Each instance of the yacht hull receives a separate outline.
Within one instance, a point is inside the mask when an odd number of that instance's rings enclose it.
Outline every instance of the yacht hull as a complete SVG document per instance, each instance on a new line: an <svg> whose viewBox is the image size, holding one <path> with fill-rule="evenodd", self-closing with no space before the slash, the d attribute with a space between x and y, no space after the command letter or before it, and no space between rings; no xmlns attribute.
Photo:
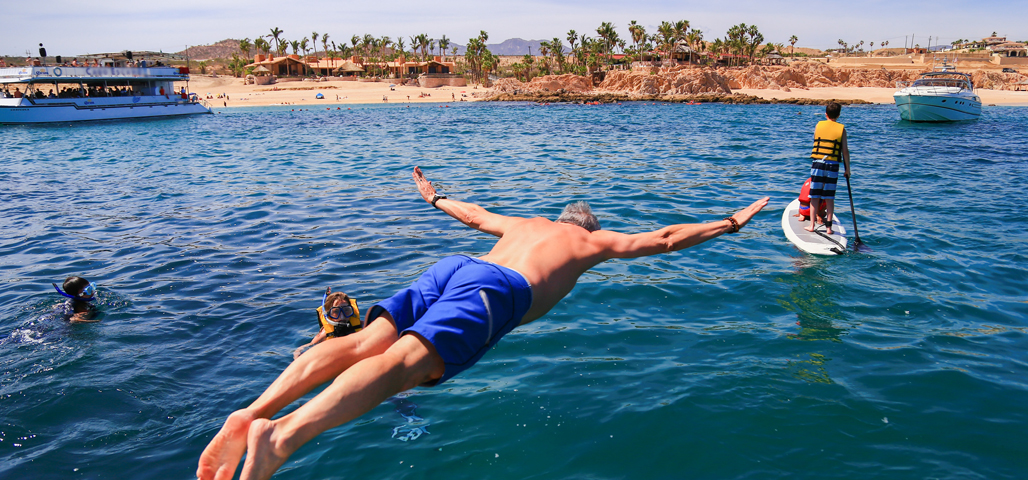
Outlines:
<svg viewBox="0 0 1028 480"><path fill-rule="evenodd" d="M900 112L901 119L914 122L945 122L975 120L981 116L981 102L972 100L965 97L922 95L898 95L894 96L895 102Z"/></svg>

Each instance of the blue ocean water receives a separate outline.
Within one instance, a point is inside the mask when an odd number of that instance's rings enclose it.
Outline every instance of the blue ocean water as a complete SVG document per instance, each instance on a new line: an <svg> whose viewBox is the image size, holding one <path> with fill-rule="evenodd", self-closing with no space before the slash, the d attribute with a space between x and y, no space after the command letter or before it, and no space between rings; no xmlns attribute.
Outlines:
<svg viewBox="0 0 1028 480"><path fill-rule="evenodd" d="M443 193L505 215L555 217L569 200L588 200L607 229L638 233L668 224L717 220L767 194L772 203L742 232L678 253L596 266L547 317L512 332L474 368L441 387L415 389L306 444L283 467L276 478L748 479L753 478L1023 478L1028 470L1024 431L1028 421L1028 264L1025 201L1028 108L989 107L978 122L944 125L901 123L893 106L843 107L853 158L852 184L860 237L874 251L831 258L805 255L783 238L779 217L808 174L810 137L823 107L783 106L633 104L596 106L509 104L398 106L240 108L187 119L3 128L0 184L0 478L192 478L199 454L229 413L253 401L316 332L315 309L326 286L347 292L366 307L398 290L444 255L486 253L494 241L423 203L409 176L418 164ZM70 275L82 275L99 284L100 323L70 326L52 313L62 302L50 285ZM843 183L837 212L848 228L852 221Z"/></svg>

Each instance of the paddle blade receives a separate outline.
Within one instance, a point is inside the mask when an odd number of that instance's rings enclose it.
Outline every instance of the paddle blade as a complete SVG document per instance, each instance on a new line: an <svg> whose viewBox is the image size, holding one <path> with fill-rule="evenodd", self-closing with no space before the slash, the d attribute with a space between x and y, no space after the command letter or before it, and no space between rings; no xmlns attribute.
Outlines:
<svg viewBox="0 0 1028 480"><path fill-rule="evenodd" d="M854 251L860 253L869 253L873 251L872 248L863 243L858 240L854 244Z"/></svg>

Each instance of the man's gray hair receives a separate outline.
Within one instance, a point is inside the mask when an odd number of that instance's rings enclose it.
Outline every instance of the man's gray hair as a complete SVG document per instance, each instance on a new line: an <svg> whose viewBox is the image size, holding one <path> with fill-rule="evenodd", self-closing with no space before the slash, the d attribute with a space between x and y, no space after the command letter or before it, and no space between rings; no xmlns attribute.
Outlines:
<svg viewBox="0 0 1028 480"><path fill-rule="evenodd" d="M584 201L576 201L568 204L556 221L558 223L566 223L580 226L591 232L600 230L600 224L597 218L592 212L588 203Z"/></svg>

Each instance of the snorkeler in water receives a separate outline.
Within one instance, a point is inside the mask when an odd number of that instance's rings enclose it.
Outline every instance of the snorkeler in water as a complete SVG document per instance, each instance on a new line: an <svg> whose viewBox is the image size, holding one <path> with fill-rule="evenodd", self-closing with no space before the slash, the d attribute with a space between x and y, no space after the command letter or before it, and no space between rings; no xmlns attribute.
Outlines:
<svg viewBox="0 0 1028 480"><path fill-rule="evenodd" d="M294 361L308 349L328 338L342 337L358 331L362 329L359 310L355 299L350 298L347 294L340 292L333 293L331 287L327 288L322 300L322 305L316 309L320 330L310 343L297 348L293 353Z"/></svg>
<svg viewBox="0 0 1028 480"><path fill-rule="evenodd" d="M67 320L73 323L87 323L98 322L100 319L95 319L97 310L93 303L96 298L96 290L95 285L83 278L76 276L71 276L66 279L63 284L63 290L54 283L52 284L56 291L63 296L69 299L65 304L68 308Z"/></svg>

